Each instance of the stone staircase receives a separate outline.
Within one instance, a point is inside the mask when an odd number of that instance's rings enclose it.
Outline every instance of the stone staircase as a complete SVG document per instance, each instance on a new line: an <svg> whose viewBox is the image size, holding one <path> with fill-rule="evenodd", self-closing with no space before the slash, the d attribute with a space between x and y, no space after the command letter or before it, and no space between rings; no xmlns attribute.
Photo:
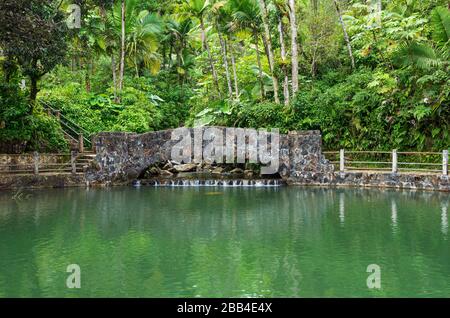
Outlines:
<svg viewBox="0 0 450 318"><path fill-rule="evenodd" d="M81 153L77 156L75 161L76 173L84 173L86 169L91 163L95 158L95 153L91 151L86 151L83 153ZM70 167L70 172L72 172L72 168L70 164L69 169Z"/></svg>

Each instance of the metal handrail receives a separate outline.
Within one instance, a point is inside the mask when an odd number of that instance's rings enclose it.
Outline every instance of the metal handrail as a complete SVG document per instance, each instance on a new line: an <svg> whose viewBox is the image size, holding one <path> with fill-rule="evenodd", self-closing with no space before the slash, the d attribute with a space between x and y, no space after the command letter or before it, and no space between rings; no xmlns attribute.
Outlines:
<svg viewBox="0 0 450 318"><path fill-rule="evenodd" d="M45 108L47 108L54 112L59 112L60 116L66 121L70 123L77 128L82 131L89 135L93 134L81 126L74 122L66 116L59 110L52 107L49 103L44 101L40 101L44 107Z"/></svg>
<svg viewBox="0 0 450 318"><path fill-rule="evenodd" d="M92 146L91 145L91 140L86 137L90 137L93 134L87 130L74 122L64 115L61 111L54 108L48 103L44 101L39 102L43 105L44 109L48 109L53 113L51 114L58 112L59 116L60 122L66 129L65 131L69 137L75 141L78 141L77 137L78 138L82 135L83 140L88 147ZM67 130L68 130L73 133L75 134L75 136L71 135Z"/></svg>

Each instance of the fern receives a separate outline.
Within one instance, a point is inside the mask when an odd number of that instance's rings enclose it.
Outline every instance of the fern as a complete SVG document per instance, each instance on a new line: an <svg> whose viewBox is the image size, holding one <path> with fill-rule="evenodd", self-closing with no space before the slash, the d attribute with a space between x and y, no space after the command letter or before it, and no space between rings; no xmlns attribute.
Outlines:
<svg viewBox="0 0 450 318"><path fill-rule="evenodd" d="M450 34L450 14L447 8L441 7L437 7L432 11L431 18L431 23L433 31L432 36L434 41L440 46L442 46L449 42Z"/></svg>
<svg viewBox="0 0 450 318"><path fill-rule="evenodd" d="M450 13L445 7L437 7L432 11L431 18L432 37L435 43L436 49L428 45L415 42L403 43L394 55L394 63L401 66L415 65L417 68L428 69L448 63L449 51L450 41L449 43L450 33Z"/></svg>
<svg viewBox="0 0 450 318"><path fill-rule="evenodd" d="M433 67L441 65L443 63L441 59L439 59L434 49L426 45L413 42L401 45L397 51L394 56L394 62L398 65L403 66L414 65L420 68L425 69L429 69Z"/></svg>

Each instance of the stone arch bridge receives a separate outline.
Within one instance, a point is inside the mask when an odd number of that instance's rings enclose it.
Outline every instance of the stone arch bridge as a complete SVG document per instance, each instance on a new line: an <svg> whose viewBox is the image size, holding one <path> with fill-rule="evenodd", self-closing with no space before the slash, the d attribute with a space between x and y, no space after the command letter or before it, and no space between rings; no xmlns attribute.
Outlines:
<svg viewBox="0 0 450 318"><path fill-rule="evenodd" d="M156 163L165 162L171 159L172 149L180 140L173 140L172 136L175 130L165 130L142 134L128 133L100 133L93 137L92 141L96 156L94 163L86 172L86 179L90 184L127 183L135 179L150 166ZM328 183L333 174L334 168L322 153L322 138L319 131L294 131L287 134L280 134L278 146L279 160L278 174L284 179L292 178L298 181L307 180L316 183ZM182 128L194 138L194 134L199 132L203 134L208 129L212 128L222 133L225 141L227 127L203 127L201 128ZM203 147L209 142L203 139Z"/></svg>

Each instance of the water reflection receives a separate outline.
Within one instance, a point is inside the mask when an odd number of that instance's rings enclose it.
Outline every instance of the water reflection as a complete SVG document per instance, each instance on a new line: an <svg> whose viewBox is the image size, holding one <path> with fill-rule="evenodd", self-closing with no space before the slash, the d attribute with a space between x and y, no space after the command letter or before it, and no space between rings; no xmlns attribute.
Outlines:
<svg viewBox="0 0 450 318"><path fill-rule="evenodd" d="M383 268L383 290L375 296L450 296L450 247L447 240L448 224L447 214L449 195L442 193L402 192L359 189L281 188L272 189L208 188L142 188L81 189L36 191L27 200L12 200L8 193L0 193L0 296L104 296L163 297L186 296L220 297L259 296L278 297L317 296L374 296L373 291L366 289L367 265L376 262ZM83 288L78 291L65 289L66 266L72 263L80 264L83 274ZM336 218L336 204L340 216Z"/></svg>
<svg viewBox="0 0 450 318"><path fill-rule="evenodd" d="M448 219L447 214L448 204L442 204L441 222L441 230L445 237L447 235L448 231Z"/></svg>
<svg viewBox="0 0 450 318"><path fill-rule="evenodd" d="M398 215L397 205L393 198L392 200L391 203L391 217L393 233L395 233L397 229L397 213Z"/></svg>
<svg viewBox="0 0 450 318"><path fill-rule="evenodd" d="M343 224L344 226L345 216L345 206L344 197L344 193L340 193L339 196L339 218L342 226Z"/></svg>

